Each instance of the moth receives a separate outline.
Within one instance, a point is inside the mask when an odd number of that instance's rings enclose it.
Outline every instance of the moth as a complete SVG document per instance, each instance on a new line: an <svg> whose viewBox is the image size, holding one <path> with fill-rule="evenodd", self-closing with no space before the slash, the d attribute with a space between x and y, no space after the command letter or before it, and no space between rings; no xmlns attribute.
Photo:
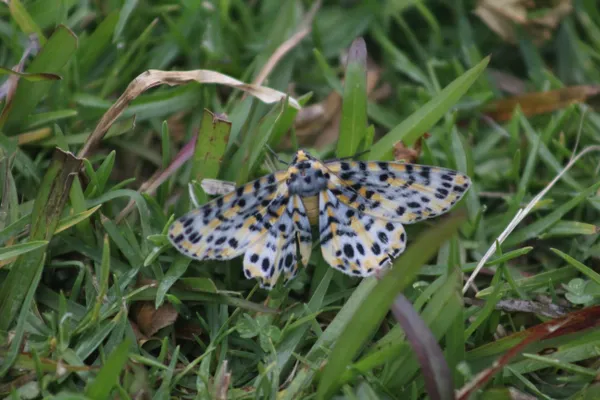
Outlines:
<svg viewBox="0 0 600 400"><path fill-rule="evenodd" d="M170 226L168 236L174 247L187 256L200 260L227 260L244 254L243 265L245 277L258 279L262 288L271 289L282 274L285 281L293 278L298 270L298 257L304 267L308 264L312 248L312 236L311 225L318 225L318 235L323 257L331 266L348 275L359 277L371 276L391 263L392 259L402 253L406 244L406 234L403 226L443 214L461 199L472 183L465 174L452 170L429 166L392 162L338 161L322 162L303 150L299 150L287 169L255 180L190 212L177 220Z"/></svg>

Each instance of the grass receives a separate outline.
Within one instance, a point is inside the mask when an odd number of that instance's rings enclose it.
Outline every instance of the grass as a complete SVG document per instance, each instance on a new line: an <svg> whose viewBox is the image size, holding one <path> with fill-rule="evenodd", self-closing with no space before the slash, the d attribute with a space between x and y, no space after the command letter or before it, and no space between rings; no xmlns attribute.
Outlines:
<svg viewBox="0 0 600 400"><path fill-rule="evenodd" d="M589 399L598 397L600 303L598 153L600 118L595 110L600 54L600 16L593 1L581 0L544 35L530 27L508 31L515 40L501 38L475 12L475 2L417 1L323 2L264 0L259 2L73 1L12 0L0 8L0 394L8 398L102 399L107 398L270 398L506 399L519 398ZM334 271L315 249L309 264L290 285L267 292L242 276L241 260L196 262L175 252L164 235L173 219L213 198L201 186L202 179L218 179L241 184L282 167L267 147L287 161L299 146L324 159L357 155L364 160L392 160L401 142L420 163L457 169L469 175L475 183L452 215L407 227L408 247L383 278L358 280ZM575 154L585 149L586 153L563 170ZM477 268L473 286L462 286Z"/></svg>

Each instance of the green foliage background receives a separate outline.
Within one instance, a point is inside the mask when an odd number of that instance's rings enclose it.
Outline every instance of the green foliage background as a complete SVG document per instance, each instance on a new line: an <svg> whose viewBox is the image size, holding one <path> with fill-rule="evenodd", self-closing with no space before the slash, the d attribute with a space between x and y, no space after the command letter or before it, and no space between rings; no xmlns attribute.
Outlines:
<svg viewBox="0 0 600 400"><path fill-rule="evenodd" d="M592 102L557 107L553 112L530 116L517 107L508 121L494 121L481 111L488 102L508 95L509 81L522 91L539 92L577 85L593 85L600 81L600 15L593 0L573 1L573 8L540 45L528 30L517 27L515 44L504 41L474 14L473 1L324 1L310 20L312 2L288 0L243 1L57 0L13 0L0 4L0 156L0 395L12 398L329 398L421 399L428 393L421 368L403 331L388 311L398 293L406 295L441 345L456 390L519 342L517 337L504 337L580 308L600 303L598 220L598 156L591 151L574 165L514 230L474 282L481 291L462 294L462 274L469 274L519 210L547 185L569 161L574 150L600 144L600 118ZM315 249L311 262L289 286L267 293L243 277L240 260L195 262L178 254L163 236L172 219L189 210L188 181L201 204L210 198L198 183L208 177L243 183L279 168L266 146L272 146L281 158L289 160L299 142L320 158L351 156L363 150L362 159L391 160L396 142L412 145L427 131L418 162L461 170L475 182L462 203L465 217L431 221L408 227L409 248L385 279L360 281L332 271ZM103 115L134 79L147 70L215 70L250 84L282 43L307 26L311 32L277 63L263 85L294 95L304 107L321 102L334 91L343 99L338 141L314 148L315 138L298 137L294 122L300 112L285 101L269 105L230 87L197 83L157 87L137 97L83 161L55 149L78 154ZM600 332L584 330L533 344L503 368L475 397L510 400L516 391L539 398L590 399L598 394ZM370 61L380 69L379 84L390 91L382 98L367 97L364 58L342 58L359 35L365 39ZM139 190L158 171L164 178L150 195ZM521 300L530 308L508 309L506 300Z"/></svg>

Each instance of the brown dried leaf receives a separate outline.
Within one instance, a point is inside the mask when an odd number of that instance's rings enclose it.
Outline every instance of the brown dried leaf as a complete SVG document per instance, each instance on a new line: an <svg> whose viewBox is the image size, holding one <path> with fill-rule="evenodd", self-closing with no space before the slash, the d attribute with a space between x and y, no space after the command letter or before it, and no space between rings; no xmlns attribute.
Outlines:
<svg viewBox="0 0 600 400"><path fill-rule="evenodd" d="M512 43L516 43L516 34L515 25L522 26L532 36L534 43L540 44L547 40L551 37L552 32L558 25L562 19L572 11L572 0L553 0L543 3L551 3L547 6L531 0L480 0L474 14L479 16L488 27L495 32L506 41Z"/></svg>
<svg viewBox="0 0 600 400"><path fill-rule="evenodd" d="M332 91L322 102L309 106L299 111L295 120L296 134L300 140L307 137L312 137L319 132L323 131L326 126L337 116L339 116L339 110L341 109L342 99L338 92Z"/></svg>
<svg viewBox="0 0 600 400"><path fill-rule="evenodd" d="M558 305L550 303L543 303L529 300L513 299L505 299L497 302L495 306L495 309L507 312L518 312L539 314L540 315L551 318L557 318L568 314L569 310L568 308ZM469 299L467 300L470 304L474 304L482 306L485 304L485 300L475 299Z"/></svg>
<svg viewBox="0 0 600 400"><path fill-rule="evenodd" d="M192 341L196 340L196 337L202 335L203 331L202 327L198 324L188 321L180 322L183 320L179 320L175 325L175 334L178 339L188 340Z"/></svg>
<svg viewBox="0 0 600 400"><path fill-rule="evenodd" d="M107 110L79 153L80 158L87 157L103 138L109 128L124 111L130 103L148 89L164 84L174 86L195 82L206 84L219 84L232 87L246 92L269 104L277 102L288 97L285 93L267 87L249 84L243 82L215 71L207 70L174 71L148 70L140 75L131 82L124 92L111 107ZM296 99L289 97L289 104L298 109L302 109Z"/></svg>
<svg viewBox="0 0 600 400"><path fill-rule="evenodd" d="M300 43L311 31L314 18L322 3L322 0L316 0L313 4L301 23L298 31L285 41L275 50L252 83L255 85L261 85L285 55Z"/></svg>
<svg viewBox="0 0 600 400"><path fill-rule="evenodd" d="M178 316L176 309L170 303L166 303L156 309L153 302L149 301L138 302L134 315L135 321L140 331L147 337L151 337L159 330L174 323Z"/></svg>
<svg viewBox="0 0 600 400"><path fill-rule="evenodd" d="M298 113L295 122L296 133L300 146L306 146L311 145L318 148L329 145L337 140L339 133L339 127L341 115L342 97L337 92L333 91L321 102L301 109ZM384 85L380 88L377 86L380 80L381 73L381 69L372 59L367 59L367 95L370 100L382 100L390 95L391 89L389 85Z"/></svg>
<svg viewBox="0 0 600 400"><path fill-rule="evenodd" d="M488 368L477 374L471 381L466 384L457 392L456 400L467 400L475 390L481 387L487 382L516 356L521 353L529 344L543 340L557 337L573 333L600 326L600 306L592 306L571 313L563 317L540 324L514 334L510 337L519 338L524 338L521 342L511 348Z"/></svg>
<svg viewBox="0 0 600 400"><path fill-rule="evenodd" d="M205 193L209 195L224 195L229 193L233 191L236 187L235 182L232 182L215 179L210 179L206 178L201 181L201 186Z"/></svg>
<svg viewBox="0 0 600 400"><path fill-rule="evenodd" d="M149 338L141 332L141 331L138 325L134 321L130 320L129 321L130 325L134 333L136 340L139 344L142 344L146 342Z"/></svg>
<svg viewBox="0 0 600 400"><path fill-rule="evenodd" d="M402 142L397 142L394 146L394 159L397 161L402 161L408 163L415 163L420 156L422 149L422 142L423 138L428 139L426 138L430 137L429 133L425 133L422 137L418 138L413 147L408 147Z"/></svg>
<svg viewBox="0 0 600 400"><path fill-rule="evenodd" d="M6 72L10 71L11 75L0 87L0 100L6 97L5 110L9 107L13 96L16 90L18 81L20 77L27 74L22 74L25 62L29 55L38 51L40 46L39 42L36 35L33 34L29 36L28 44L18 64L11 70L1 69ZM50 76L54 74L46 74Z"/></svg>
<svg viewBox="0 0 600 400"><path fill-rule="evenodd" d="M496 87L504 92L514 95L523 94L526 90L526 83L522 80L513 75L510 74L505 71L498 70L493 68L488 68L487 72L489 76L495 84Z"/></svg>
<svg viewBox="0 0 600 400"><path fill-rule="evenodd" d="M483 111L489 117L499 122L509 120L512 116L515 109L518 104L525 116L532 116L564 108L572 104L588 102L589 103L597 101L597 97L600 92L600 85L581 85L577 86L567 87L555 90L543 92L535 92L493 101L484 106Z"/></svg>
<svg viewBox="0 0 600 400"><path fill-rule="evenodd" d="M215 384L214 391L215 399L220 400L226 400L228 397L228 392L229 386L231 382L231 373L228 369L228 364L227 360L223 360L221 368L215 379Z"/></svg>

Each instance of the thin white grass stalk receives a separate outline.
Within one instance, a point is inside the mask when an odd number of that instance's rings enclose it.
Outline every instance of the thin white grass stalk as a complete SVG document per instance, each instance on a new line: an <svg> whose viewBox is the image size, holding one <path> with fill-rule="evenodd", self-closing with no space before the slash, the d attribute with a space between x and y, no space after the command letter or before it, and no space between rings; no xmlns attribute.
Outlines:
<svg viewBox="0 0 600 400"><path fill-rule="evenodd" d="M582 115L580 119L580 123L579 128L577 132L576 140L570 161L573 160L574 157L577 151L582 132L583 128L583 125L587 111L587 109L583 109L582 111Z"/></svg>
<svg viewBox="0 0 600 400"><path fill-rule="evenodd" d="M519 210L503 232L498 237L479 262L473 272L468 279L463 288L463 294L465 293L487 261L497 251L496 243L502 244L504 241L512 232L516 227L528 214L545 195L555 184L572 166L576 162L583 156L588 153L594 151L600 151L600 146L589 146L583 150L569 161L569 162L553 180L528 203L526 207Z"/></svg>
<svg viewBox="0 0 600 400"><path fill-rule="evenodd" d="M198 200L194 191L193 185L194 184L190 183L188 185L188 190L190 199L195 209L200 207Z"/></svg>

